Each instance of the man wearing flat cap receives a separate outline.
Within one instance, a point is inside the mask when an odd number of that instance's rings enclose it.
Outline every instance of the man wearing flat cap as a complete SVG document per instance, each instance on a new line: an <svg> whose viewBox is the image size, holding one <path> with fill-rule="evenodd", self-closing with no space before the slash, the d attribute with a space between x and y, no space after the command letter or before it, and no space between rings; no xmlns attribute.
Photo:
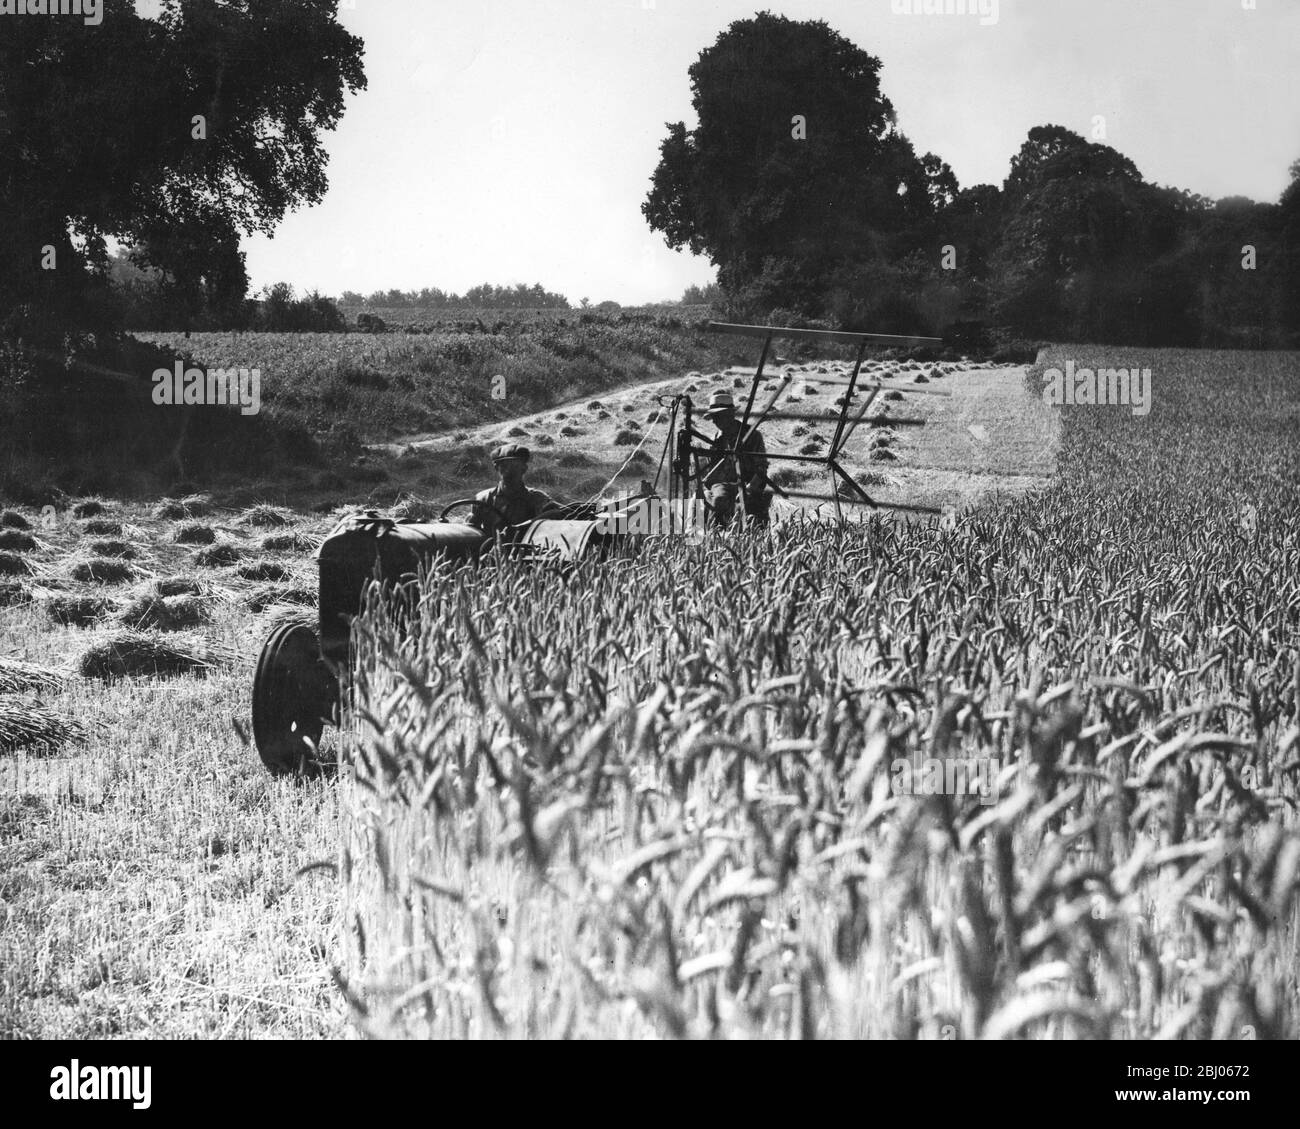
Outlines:
<svg viewBox="0 0 1300 1129"><path fill-rule="evenodd" d="M523 480L531 457L529 449L518 444L507 443L493 451L491 457L499 476L497 487L477 493L471 522L490 536L502 531L506 525L515 526L535 520L550 511L561 509L547 493L527 487Z"/></svg>
<svg viewBox="0 0 1300 1129"><path fill-rule="evenodd" d="M767 524L771 498L766 488L768 464L763 438L757 428L751 428L739 445L739 478L737 474L737 458L731 454L742 429L732 395L724 390L713 393L703 415L718 428L718 434L712 442L708 456L709 466L703 485L716 522L726 528L734 516L740 489L744 489L745 511L758 524Z"/></svg>

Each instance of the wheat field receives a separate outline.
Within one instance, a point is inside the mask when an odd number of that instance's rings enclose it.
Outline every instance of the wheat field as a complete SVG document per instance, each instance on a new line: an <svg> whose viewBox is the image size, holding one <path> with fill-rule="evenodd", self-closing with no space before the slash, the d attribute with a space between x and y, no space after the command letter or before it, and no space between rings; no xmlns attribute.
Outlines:
<svg viewBox="0 0 1300 1129"><path fill-rule="evenodd" d="M430 575L401 632L378 595L358 625L347 723L326 740L339 774L301 783L266 777L245 741L251 664L269 625L310 600L308 547L332 519L262 506L228 514L190 498L151 510L108 502L43 529L30 511L4 562L0 699L28 722L0 727L0 1032L9 1037L168 1036L1117 1038L1294 1038L1299 1034L1296 779L1300 763L1300 369L1295 356L1154 352L1156 406L1145 419L1106 408L1066 407L1056 476L1042 490L982 501L953 524L877 519L845 528L793 519L766 535L655 543L619 559L527 567L518 562ZM1045 363L1109 363L1103 350L1055 350L1025 376L1034 391ZM966 766L983 789L928 788ZM899 765L938 768L903 788Z"/></svg>
<svg viewBox="0 0 1300 1129"><path fill-rule="evenodd" d="M1294 817L1300 708L1297 387L1293 358L1262 358L1231 373L1235 419L1215 410L1224 360L1183 355L1152 420L1082 408L1068 418L1058 481L1048 490L972 512L953 530L876 521L852 530L794 521L767 537L660 547L627 561L429 577L414 631L393 632L391 609L374 606L356 657L355 776L348 789L340 873L349 956L345 985L359 1024L370 1033L442 1037L519 1037L1264 1038L1297 1036L1297 902L1300 848ZM988 761L991 795L900 794L897 765Z"/></svg>

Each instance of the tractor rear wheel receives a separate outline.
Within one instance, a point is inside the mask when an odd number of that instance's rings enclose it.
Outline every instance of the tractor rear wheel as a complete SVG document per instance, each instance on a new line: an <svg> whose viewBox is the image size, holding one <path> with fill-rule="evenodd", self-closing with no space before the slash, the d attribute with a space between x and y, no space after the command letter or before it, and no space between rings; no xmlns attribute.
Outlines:
<svg viewBox="0 0 1300 1129"><path fill-rule="evenodd" d="M338 684L322 657L316 627L303 621L280 625L268 639L260 655L254 677L252 700L253 734L258 753L266 768L274 775L313 773L319 766L317 752L325 725L331 720L337 702Z"/></svg>

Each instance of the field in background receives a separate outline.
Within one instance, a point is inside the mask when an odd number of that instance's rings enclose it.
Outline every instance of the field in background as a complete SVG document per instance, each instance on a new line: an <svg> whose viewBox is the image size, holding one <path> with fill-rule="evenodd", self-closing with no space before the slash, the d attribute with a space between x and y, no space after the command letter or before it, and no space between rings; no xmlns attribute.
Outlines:
<svg viewBox="0 0 1300 1129"><path fill-rule="evenodd" d="M74 365L21 385L9 416L0 415L0 496L38 506L90 493L145 499L166 491L208 490L219 496L271 499L305 508L348 496L385 504L413 485L406 470L365 447L486 428L614 390L755 363L754 342L708 333L706 307L650 308L635 311L477 310L442 311L385 310L398 323L404 313L422 325L391 326L383 333L141 333L81 356ZM153 402L153 373L179 362L205 369L257 370L260 414L252 417L201 405L161 406ZM771 366L843 357L843 347L794 342L769 359ZM951 349L925 359L961 360ZM1012 350L999 358L1006 364L1024 360Z"/></svg>
<svg viewBox="0 0 1300 1129"><path fill-rule="evenodd" d="M705 333L703 320L687 321L679 314L622 314L558 311L457 311L458 320L439 324L427 333L144 333L99 345L70 364L47 367L10 387L0 411L0 498L36 506L99 493L138 499L199 490L276 499L304 507L381 488L395 475L362 445L503 421L617 387L753 361L744 341ZM259 377L259 414L248 416L217 406L155 404L153 375L179 362L205 369L257 370Z"/></svg>
<svg viewBox="0 0 1300 1129"><path fill-rule="evenodd" d="M1126 353L1113 361L1154 366L1155 409L1143 420L1114 409L1066 408L1058 478L1045 491L981 505L948 532L932 524L779 530L775 541L667 548L638 562L469 576L405 649L407 676L367 670L384 736L359 723L360 777L300 785L268 779L245 740L253 660L271 625L311 599L310 547L333 517L255 508L223 512L199 497L156 508L107 502L104 513L61 511L48 529L33 508L12 511L0 571L0 706L86 725L86 743L0 752L0 1034L8 1037L342 1035L354 1030L489 1034L864 1033L953 1038L979 1034L1297 1035L1296 797L1300 608L1300 395L1295 354ZM887 770L895 756L998 757L999 801L891 795ZM196 672L103 681L78 665L128 626L208 664ZM1058 352L1048 360L1099 363L1103 351ZM61 668L63 679L36 675L11 660ZM395 644L375 628L369 655Z"/></svg>
<svg viewBox="0 0 1300 1129"><path fill-rule="evenodd" d="M359 317L366 314L379 317L390 330L421 332L474 331L500 332L505 329L560 326L571 324L624 324L631 320L698 326L712 319L723 320L709 305L621 307L616 310L593 308L584 309L460 307L444 309L340 304L339 308L351 324L356 324Z"/></svg>
<svg viewBox="0 0 1300 1129"><path fill-rule="evenodd" d="M324 437L333 450L346 452L355 444L509 418L624 384L655 380L693 370L706 371L753 359L749 342L705 333L702 320L688 322L675 315L628 317L561 311L510 311L457 312L429 333L270 334L246 333L136 334L140 339L175 350L205 367L259 367L262 377L264 410ZM494 378L504 379L494 398Z"/></svg>

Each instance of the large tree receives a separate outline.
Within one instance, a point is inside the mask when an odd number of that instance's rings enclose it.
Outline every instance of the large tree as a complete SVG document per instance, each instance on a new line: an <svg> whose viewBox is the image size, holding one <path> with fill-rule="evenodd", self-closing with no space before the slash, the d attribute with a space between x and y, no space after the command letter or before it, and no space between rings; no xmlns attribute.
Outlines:
<svg viewBox="0 0 1300 1129"><path fill-rule="evenodd" d="M247 285L238 241L241 233L271 232L290 208L319 201L328 187L320 132L334 128L343 113L345 94L365 88L361 42L336 23L336 0L165 0L159 19L140 19L131 0L105 0L101 25L89 26L74 17L8 19L0 45L0 334L47 342L61 340L69 330L113 328L95 309L96 280L106 272L109 236L131 246L140 263L160 268L190 301L239 302Z"/></svg>
<svg viewBox="0 0 1300 1129"><path fill-rule="evenodd" d="M835 267L878 255L878 244L926 213L957 186L941 161L933 160L930 173L896 129L894 109L879 87L880 61L820 22L798 22L765 13L732 24L689 70L697 127L671 123L643 212L652 229L662 233L669 246L707 255L719 269L719 282L734 295L766 278L770 294L782 294L790 305L811 304Z"/></svg>

